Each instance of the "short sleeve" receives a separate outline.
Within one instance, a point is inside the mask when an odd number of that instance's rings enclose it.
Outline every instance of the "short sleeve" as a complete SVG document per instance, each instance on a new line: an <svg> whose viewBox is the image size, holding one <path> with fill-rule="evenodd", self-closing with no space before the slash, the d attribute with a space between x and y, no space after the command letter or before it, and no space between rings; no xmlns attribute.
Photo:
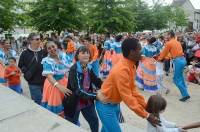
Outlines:
<svg viewBox="0 0 200 132"><path fill-rule="evenodd" d="M0 61L3 62L4 62L4 57L5 57L3 52L1 50L0 52Z"/></svg>
<svg viewBox="0 0 200 132"><path fill-rule="evenodd" d="M11 50L11 53L13 57L16 57L17 54L15 50Z"/></svg>
<svg viewBox="0 0 200 132"><path fill-rule="evenodd" d="M111 44L111 50L115 50L116 45L115 42Z"/></svg>
<svg viewBox="0 0 200 132"><path fill-rule="evenodd" d="M145 56L146 56L146 48L144 46L141 51L141 54Z"/></svg>
<svg viewBox="0 0 200 132"><path fill-rule="evenodd" d="M104 49L106 50L110 50L112 43L108 40L104 42Z"/></svg>
<svg viewBox="0 0 200 132"><path fill-rule="evenodd" d="M54 69L53 66L54 65L52 61L53 60L51 60L48 58L44 58L41 63L43 66L43 70L42 75L45 76L49 74L54 74L54 70L52 69Z"/></svg>

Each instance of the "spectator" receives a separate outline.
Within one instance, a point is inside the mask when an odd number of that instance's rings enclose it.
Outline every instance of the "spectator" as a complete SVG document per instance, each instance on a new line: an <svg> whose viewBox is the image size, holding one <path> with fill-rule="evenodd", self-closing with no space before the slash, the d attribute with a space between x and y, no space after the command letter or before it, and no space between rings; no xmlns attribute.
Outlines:
<svg viewBox="0 0 200 132"><path fill-rule="evenodd" d="M16 66L16 59L14 57L10 57L12 58L9 58L9 64L5 69L5 79L7 79L8 85L12 90L16 91L16 92L21 94L22 92L22 90L20 78L21 73L20 69Z"/></svg>
<svg viewBox="0 0 200 132"><path fill-rule="evenodd" d="M38 104L42 103L41 102L43 85L44 83L45 77L42 76L42 72L43 70L41 62L45 55L44 51L40 48L41 41L40 39L40 35L36 33L32 33L28 35L28 40L30 44L27 49L22 52L19 59L19 63L18 65L21 70L24 74L24 77L28 84L31 96L32 99Z"/></svg>

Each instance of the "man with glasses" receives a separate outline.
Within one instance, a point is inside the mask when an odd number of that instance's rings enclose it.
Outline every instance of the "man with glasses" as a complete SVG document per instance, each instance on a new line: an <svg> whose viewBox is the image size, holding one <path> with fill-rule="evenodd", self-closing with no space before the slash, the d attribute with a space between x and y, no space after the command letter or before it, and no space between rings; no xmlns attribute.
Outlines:
<svg viewBox="0 0 200 132"><path fill-rule="evenodd" d="M28 40L29 44L28 48L21 53L19 61L18 66L22 71L24 75L25 80L28 82L31 98L38 104L40 104L41 103L42 93L43 86L45 78L42 76L42 72L43 70L41 62L42 60L45 56L45 52L40 48L41 44L40 35L36 33L31 33L30 35L29 33Z"/></svg>

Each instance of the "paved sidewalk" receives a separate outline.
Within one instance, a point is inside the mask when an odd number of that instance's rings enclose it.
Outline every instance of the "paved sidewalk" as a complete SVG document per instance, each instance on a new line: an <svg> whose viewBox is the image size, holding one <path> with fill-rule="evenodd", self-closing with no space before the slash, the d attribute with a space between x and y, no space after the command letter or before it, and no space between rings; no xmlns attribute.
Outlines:
<svg viewBox="0 0 200 132"><path fill-rule="evenodd" d="M3 132L64 132L68 131L69 132L84 132L85 130L79 127L78 127L71 123L56 115L41 107L32 101L20 95L13 91L8 88L1 85L0 88L0 131Z"/></svg>
<svg viewBox="0 0 200 132"><path fill-rule="evenodd" d="M179 91L173 83L172 80L172 75L168 76L170 77L165 77L164 80L164 84L168 87L169 87L171 91L168 96L164 95L166 99L168 104L167 103L167 108L165 112L163 114L166 119L170 121L175 122L179 125L182 125L197 121L200 121L200 85L196 85L191 83L188 83L189 91L191 95L191 99L189 101L185 102L184 103L179 101L180 95ZM139 117L122 103L121 108L126 121L126 123L122 125L122 130L125 132L133 132L134 129L137 132L143 131L145 132L146 126L146 120ZM89 126L83 117L82 116L80 117L81 127L85 129L89 131ZM23 83L24 95L29 98L30 98L30 96L28 88L26 83L23 79ZM145 96L146 100L154 93L149 93L141 91L140 92ZM200 132L200 128L196 129L195 129L188 131L191 132Z"/></svg>

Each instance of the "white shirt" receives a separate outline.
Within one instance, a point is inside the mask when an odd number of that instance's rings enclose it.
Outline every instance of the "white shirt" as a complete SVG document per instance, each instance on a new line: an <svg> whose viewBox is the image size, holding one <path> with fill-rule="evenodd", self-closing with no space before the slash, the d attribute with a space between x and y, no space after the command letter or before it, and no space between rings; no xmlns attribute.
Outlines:
<svg viewBox="0 0 200 132"><path fill-rule="evenodd" d="M181 129L176 127L176 124L172 122L166 121L161 115L160 119L161 123L161 126L155 126L157 127L152 126L148 121L147 128L147 132L181 132Z"/></svg>

